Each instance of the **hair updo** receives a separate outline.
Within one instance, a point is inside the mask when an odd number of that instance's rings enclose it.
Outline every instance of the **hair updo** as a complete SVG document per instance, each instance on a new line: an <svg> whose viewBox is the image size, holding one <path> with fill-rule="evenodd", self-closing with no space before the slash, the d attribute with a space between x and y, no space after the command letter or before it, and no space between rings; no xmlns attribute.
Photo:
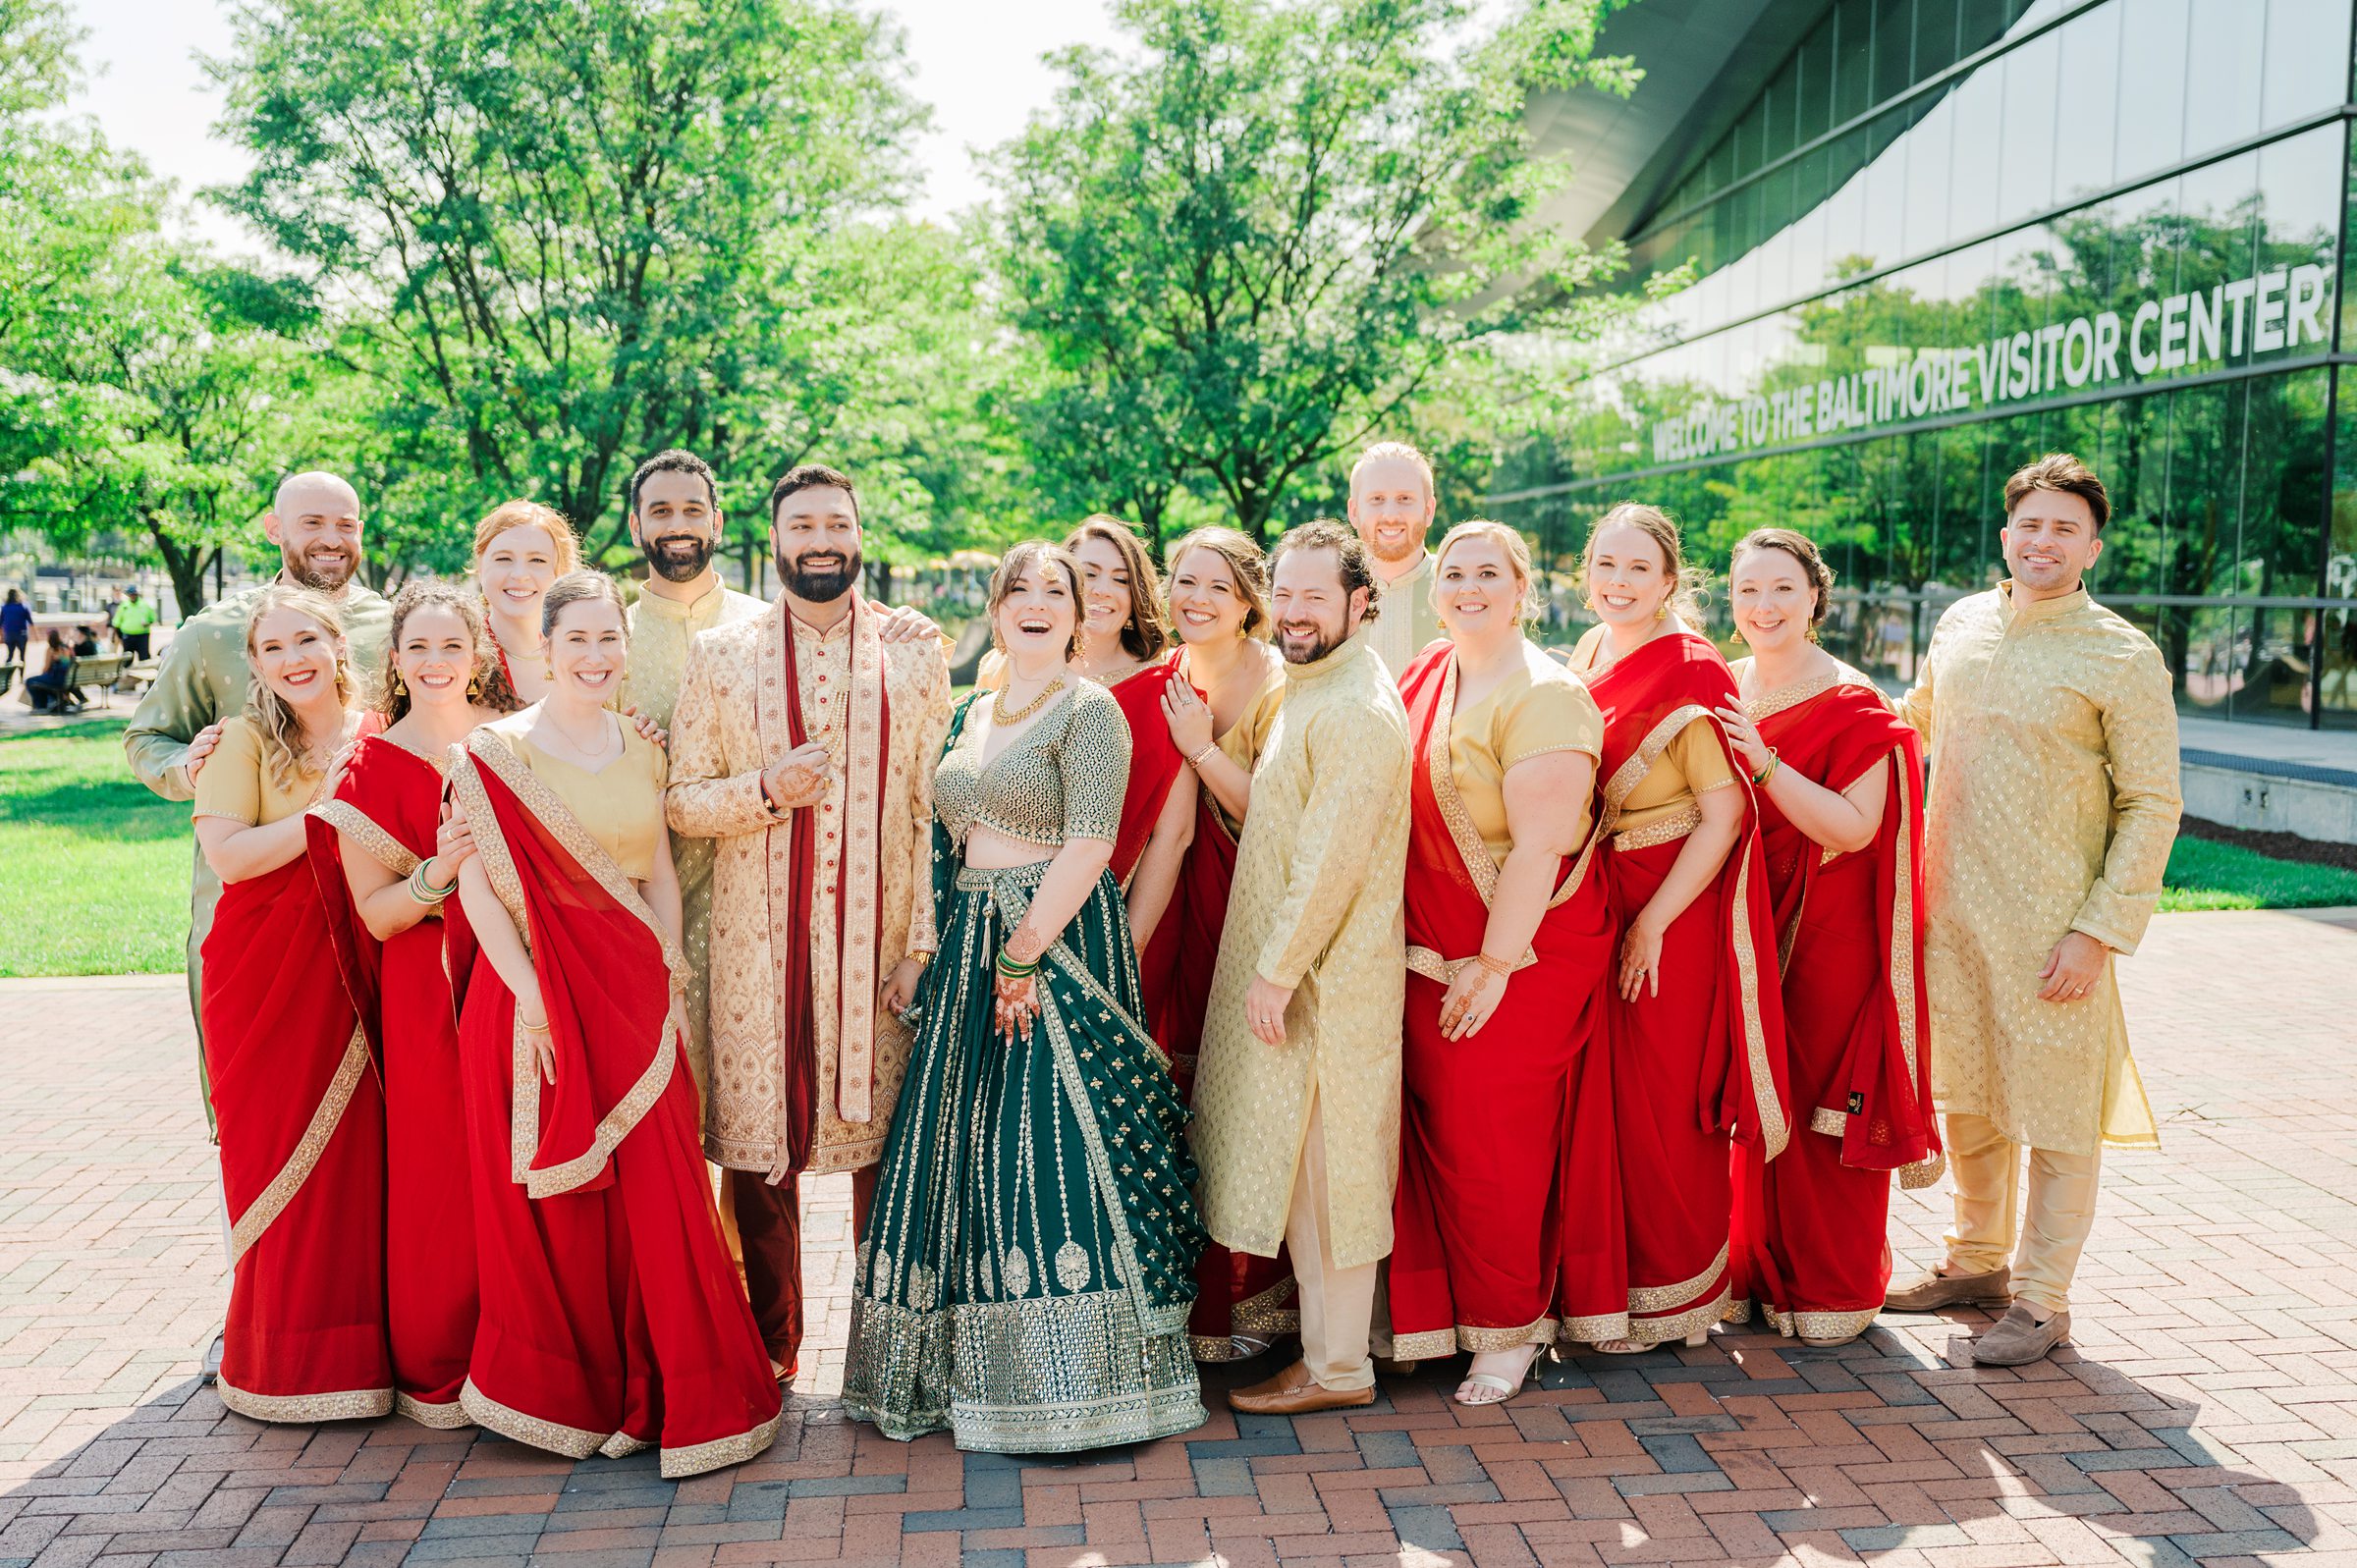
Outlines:
<svg viewBox="0 0 2357 1568"><path fill-rule="evenodd" d="M1626 526L1638 529L1654 541L1663 554L1666 579L1672 585L1664 609L1691 624L1701 622L1701 591L1710 579L1707 572L1686 566L1678 524L1662 509L1643 503L1621 502L1609 509L1590 529L1582 554L1583 579L1591 570L1598 537L1610 527Z"/></svg>
<svg viewBox="0 0 2357 1568"><path fill-rule="evenodd" d="M1826 564L1815 543L1800 531L1784 527L1765 527L1753 530L1736 544L1729 557L1729 574L1731 579L1733 565L1745 552L1755 550L1776 550L1785 553L1797 562L1813 592L1813 604L1807 634L1811 642L1818 641L1818 628L1826 619L1830 606L1830 592L1835 580L1835 571Z"/></svg>

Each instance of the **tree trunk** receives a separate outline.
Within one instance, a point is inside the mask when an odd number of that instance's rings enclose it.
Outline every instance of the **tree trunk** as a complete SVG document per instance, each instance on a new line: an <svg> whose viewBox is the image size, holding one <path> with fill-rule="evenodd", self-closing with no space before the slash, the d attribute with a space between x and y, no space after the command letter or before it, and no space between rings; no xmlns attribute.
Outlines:
<svg viewBox="0 0 2357 1568"><path fill-rule="evenodd" d="M184 622L210 602L205 589L204 572L218 559L219 547L208 552L199 547L185 547L173 539L150 515L143 514L141 519L157 546L173 584L177 606Z"/></svg>

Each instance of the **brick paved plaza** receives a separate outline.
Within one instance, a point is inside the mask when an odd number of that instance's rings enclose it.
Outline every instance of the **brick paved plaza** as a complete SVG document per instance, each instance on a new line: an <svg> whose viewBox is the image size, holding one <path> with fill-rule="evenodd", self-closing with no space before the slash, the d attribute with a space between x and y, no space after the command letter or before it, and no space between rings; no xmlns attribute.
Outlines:
<svg viewBox="0 0 2357 1568"><path fill-rule="evenodd" d="M312 1430L266 1427L228 1415L195 1374L225 1297L221 1242L179 980L0 981L0 1566L538 1562L567 1568L788 1561L985 1565L1688 1562L1816 1560L1952 1565L2357 1558L2357 915L2167 915L2125 972L2140 1056L2164 1126L2164 1151L2110 1160L2101 1219L2075 1297L2079 1346L2023 1372L1971 1369L1955 1342L1983 1317L1892 1319L1838 1352L1723 1329L1707 1349L1565 1363L1509 1408L1458 1411L1443 1372L1387 1384L1371 1411L1294 1421L1214 1418L1187 1436L1087 1459L1031 1463L958 1454L943 1437L904 1446L846 1423L839 1409L849 1194L840 1178L815 1191L815 1343L775 1449L739 1470L677 1485L658 1480L651 1456L576 1465L487 1437L430 1433L397 1419ZM1900 1197L1893 1244L1923 1256L1940 1225L1936 1204Z"/></svg>

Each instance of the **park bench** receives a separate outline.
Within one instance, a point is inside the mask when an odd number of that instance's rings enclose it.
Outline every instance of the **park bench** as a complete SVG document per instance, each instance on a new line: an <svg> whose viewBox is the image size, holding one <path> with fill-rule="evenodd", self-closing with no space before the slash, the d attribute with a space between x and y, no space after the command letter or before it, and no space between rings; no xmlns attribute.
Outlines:
<svg viewBox="0 0 2357 1568"><path fill-rule="evenodd" d="M125 654L88 656L76 659L71 677L73 684L79 689L85 691L92 687L99 688L102 705L111 706L111 693L131 660Z"/></svg>
<svg viewBox="0 0 2357 1568"><path fill-rule="evenodd" d="M0 696L4 696L14 687L24 668L21 664L12 662L0 665Z"/></svg>

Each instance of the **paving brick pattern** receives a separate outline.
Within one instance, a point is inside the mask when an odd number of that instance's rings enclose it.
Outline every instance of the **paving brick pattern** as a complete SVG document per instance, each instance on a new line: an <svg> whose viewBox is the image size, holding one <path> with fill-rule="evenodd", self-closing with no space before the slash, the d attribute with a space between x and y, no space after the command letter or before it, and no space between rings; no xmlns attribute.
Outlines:
<svg viewBox="0 0 2357 1568"><path fill-rule="evenodd" d="M2164 917L2127 975L2140 1054L2165 1128L2162 1153L2113 1157L2077 1298L2078 1348L2021 1372L1972 1369L1957 1343L1983 1317L1889 1318L1858 1344L1831 1352L1725 1329L1704 1349L1563 1362L1510 1407L1459 1411L1442 1372L1387 1382L1372 1410L1291 1421L1215 1416L1186 1436L1090 1458L1036 1463L957 1452L941 1437L902 1446L846 1421L835 1401L846 1324L848 1189L839 1177L813 1191L814 1345L775 1450L730 1473L670 1485L647 1457L575 1465L489 1437L427 1432L402 1421L274 1429L228 1415L194 1374L225 1295L218 1210L192 1081L190 1035L179 981L0 982L0 1565L542 1564L588 1568L785 1562L949 1564L1351 1564L1852 1561L1929 1565L2357 1559L2357 913L2337 920L2256 914ZM1891 1240L1905 1255L1927 1256L1942 1219L1936 1205L1900 1196Z"/></svg>

